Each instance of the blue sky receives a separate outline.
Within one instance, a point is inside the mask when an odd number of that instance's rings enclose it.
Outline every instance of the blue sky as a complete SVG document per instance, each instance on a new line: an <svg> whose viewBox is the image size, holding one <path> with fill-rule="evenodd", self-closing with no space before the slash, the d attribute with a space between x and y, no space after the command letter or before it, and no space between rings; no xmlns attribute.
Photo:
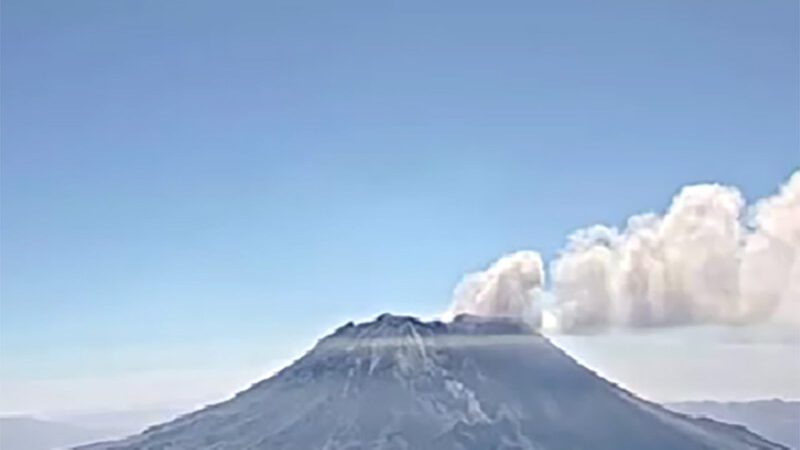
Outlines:
<svg viewBox="0 0 800 450"><path fill-rule="evenodd" d="M2 313L0 317L1 377L7 382L82 380L164 370L190 371L265 366L292 358L338 322L390 311L430 315L443 311L459 278L511 250L529 248L554 256L572 230L595 223L619 224L632 213L663 209L682 184L711 181L734 184L751 200L772 193L800 163L798 4L792 1L556 2L336 2L81 1L71 2L6 0L2 16Z"/></svg>

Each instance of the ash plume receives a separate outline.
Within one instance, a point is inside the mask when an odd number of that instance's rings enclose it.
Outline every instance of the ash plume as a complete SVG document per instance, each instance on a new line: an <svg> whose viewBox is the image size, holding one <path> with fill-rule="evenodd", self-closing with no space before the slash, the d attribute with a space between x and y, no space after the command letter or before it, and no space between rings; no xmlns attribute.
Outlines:
<svg viewBox="0 0 800 450"><path fill-rule="evenodd" d="M484 271L473 273L465 276L455 290L451 307L445 314L445 318L450 319L460 314L466 313L484 316L509 316L522 317L529 321L538 322L535 301L541 291L545 278L544 265L540 255L532 251L520 251L502 257Z"/></svg>
<svg viewBox="0 0 800 450"><path fill-rule="evenodd" d="M623 229L598 224L577 231L568 238L568 243L549 265L550 285L546 287L542 259L536 252L520 252L505 256L485 271L467 276L456 290L449 314L464 312L480 315L517 315L539 319L543 328L564 333L593 333L615 328L650 328L701 324L742 325L771 321L800 325L800 174L799 170L773 195L748 206L739 190L734 187L715 184L685 186L673 199L666 212L636 215L629 218ZM543 292L553 301L546 305L538 304Z"/></svg>

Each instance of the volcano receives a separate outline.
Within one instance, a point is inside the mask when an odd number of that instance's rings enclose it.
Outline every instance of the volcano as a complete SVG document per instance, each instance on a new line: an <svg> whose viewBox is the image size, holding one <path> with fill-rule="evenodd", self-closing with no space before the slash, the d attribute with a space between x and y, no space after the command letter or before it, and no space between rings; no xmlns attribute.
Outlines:
<svg viewBox="0 0 800 450"><path fill-rule="evenodd" d="M785 449L740 427L682 415L642 399L586 369L526 324L513 319L460 316L451 322L424 322L415 318L385 314L370 322L359 324L348 323L320 341L311 351L283 370L222 403L216 404L120 441L86 446L81 450L358 450L365 449L462 450L521 449L534 450L723 450Z"/></svg>

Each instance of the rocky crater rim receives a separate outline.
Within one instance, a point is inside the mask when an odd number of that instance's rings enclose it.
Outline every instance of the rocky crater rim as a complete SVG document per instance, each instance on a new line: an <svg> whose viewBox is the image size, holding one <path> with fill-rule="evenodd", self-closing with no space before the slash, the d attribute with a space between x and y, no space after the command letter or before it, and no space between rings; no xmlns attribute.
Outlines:
<svg viewBox="0 0 800 450"><path fill-rule="evenodd" d="M423 337L434 335L494 335L499 334L540 335L533 325L518 317L506 316L482 316L470 314L459 314L452 321L432 320L428 321L409 315L397 315L389 313L384 313L369 321L356 323L351 321L337 328L329 337L367 338L374 337L388 337L412 334L418 334Z"/></svg>

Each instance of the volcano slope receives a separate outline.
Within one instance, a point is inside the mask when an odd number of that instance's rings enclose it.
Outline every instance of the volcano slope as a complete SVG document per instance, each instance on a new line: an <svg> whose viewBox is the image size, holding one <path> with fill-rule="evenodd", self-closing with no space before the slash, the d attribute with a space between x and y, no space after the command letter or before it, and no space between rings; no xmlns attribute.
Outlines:
<svg viewBox="0 0 800 450"><path fill-rule="evenodd" d="M362 449L467 450L513 449L547 450L713 450L786 449L739 427L678 414L639 398L585 368L524 323L510 319L460 316L451 322L423 322L414 318L385 314L371 322L340 327L293 364L222 403L213 405L120 441L86 446L82 450L358 450Z"/></svg>

